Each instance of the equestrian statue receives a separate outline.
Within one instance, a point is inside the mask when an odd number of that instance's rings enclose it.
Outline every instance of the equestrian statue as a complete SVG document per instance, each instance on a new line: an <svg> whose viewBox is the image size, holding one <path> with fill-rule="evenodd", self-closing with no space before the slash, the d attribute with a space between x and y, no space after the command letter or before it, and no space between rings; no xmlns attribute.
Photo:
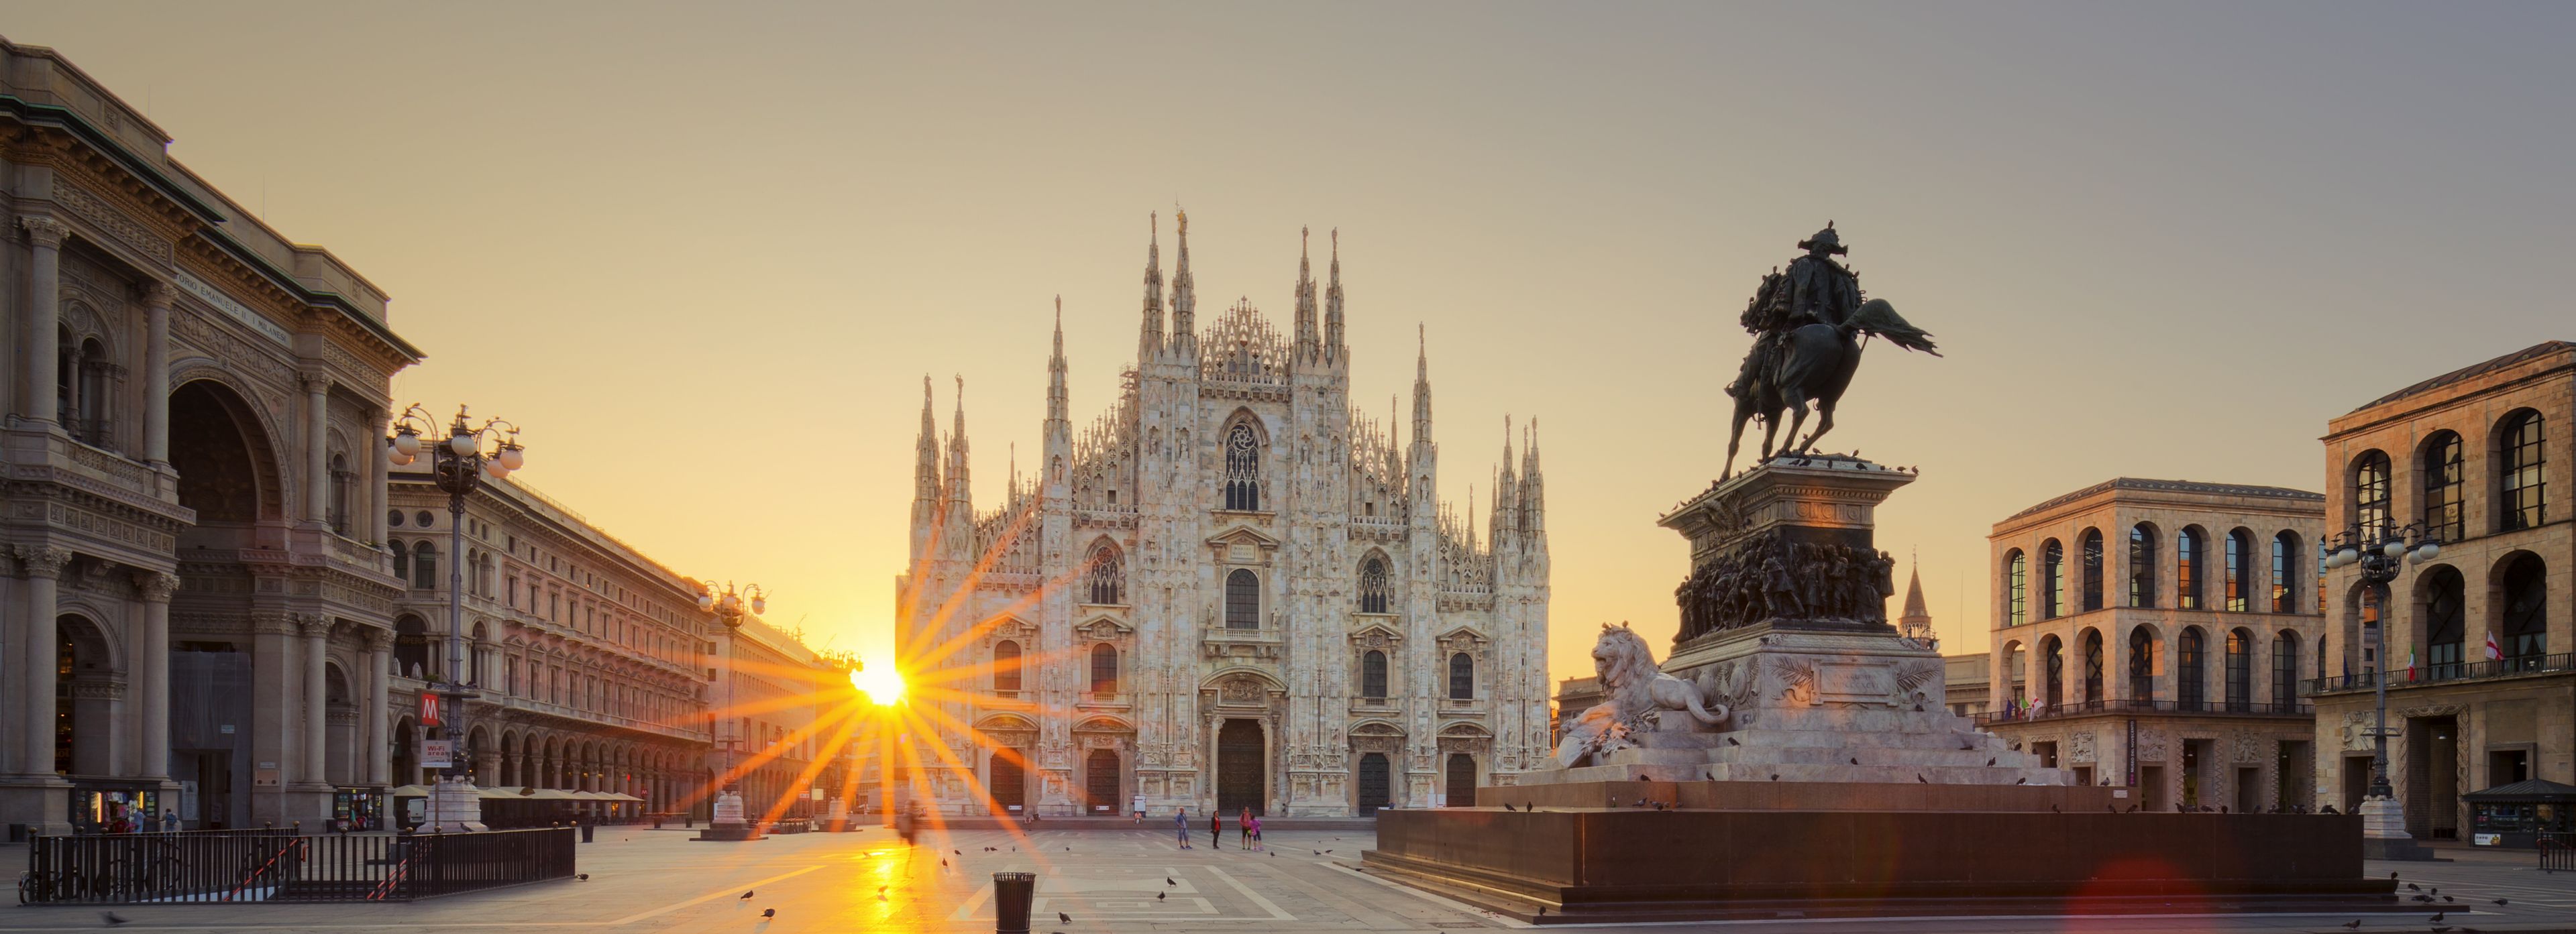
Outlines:
<svg viewBox="0 0 2576 934"><path fill-rule="evenodd" d="M1804 454L1833 426L1835 408L1858 368L1865 334L1885 338L1901 347L1940 356L1929 334L1905 321L1885 299L1864 299L1856 274L1832 258L1848 253L1830 222L1825 229L1797 245L1808 253L1765 276L1740 321L1756 337L1737 378L1725 390L1734 400L1727 464L1720 481L1729 476L1747 420L1758 417L1765 423L1760 459L1765 462L1780 454ZM1793 411L1789 441L1774 454L1775 437L1783 411ZM1813 433L1798 439L1812 401L1820 421Z"/></svg>

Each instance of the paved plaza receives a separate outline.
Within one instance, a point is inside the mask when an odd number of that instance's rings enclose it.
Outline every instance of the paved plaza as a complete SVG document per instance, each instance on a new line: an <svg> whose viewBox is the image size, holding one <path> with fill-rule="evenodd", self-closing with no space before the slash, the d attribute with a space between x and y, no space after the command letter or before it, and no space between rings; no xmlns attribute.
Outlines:
<svg viewBox="0 0 2576 934"><path fill-rule="evenodd" d="M1190 851L1175 849L1169 830L968 831L925 836L920 847L905 847L889 830L782 836L747 844L699 844L683 832L609 828L580 852L580 869L592 878L403 904L345 905L116 906L124 931L424 932L461 930L673 932L980 932L993 930L992 872L1031 871L1040 874L1035 931L1086 934L1105 932L1428 932L1529 927L1522 923L1391 884L1355 870L1372 837L1365 831L1272 831L1267 852L1210 848L1201 827ZM2449 864L2371 864L2458 898L2443 923L2478 930L2576 930L2576 874L2537 872L2528 854L2451 850ZM2349 917L2267 915L2032 919L1829 920L1592 927L1587 930L1723 929L1744 932L2145 931L2339 931ZM97 907L46 907L0 911L0 931L98 930L106 926ZM2429 910L2363 919L2362 931L2431 931ZM23 861L24 848L5 848L0 857Z"/></svg>

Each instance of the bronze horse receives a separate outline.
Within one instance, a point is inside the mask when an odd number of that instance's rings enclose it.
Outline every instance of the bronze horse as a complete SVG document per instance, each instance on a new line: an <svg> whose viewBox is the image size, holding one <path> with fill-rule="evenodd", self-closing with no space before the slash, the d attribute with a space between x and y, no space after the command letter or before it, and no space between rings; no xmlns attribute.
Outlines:
<svg viewBox="0 0 2576 934"><path fill-rule="evenodd" d="M1939 355L1923 332L1910 326L1884 299L1870 299L1847 321L1839 325L1815 323L1788 330L1773 355L1764 355L1758 346L1748 354L1738 379L1725 388L1734 401L1727 462L1720 481L1730 477L1746 421L1757 416L1765 422L1760 461L1772 460L1779 421L1784 410L1795 410L1790 426L1793 448L1783 446L1778 454L1804 454L1834 425L1834 409L1857 371L1862 351L1860 334L1883 335L1905 347ZM1818 414L1819 426L1801 441L1798 436L1812 401Z"/></svg>

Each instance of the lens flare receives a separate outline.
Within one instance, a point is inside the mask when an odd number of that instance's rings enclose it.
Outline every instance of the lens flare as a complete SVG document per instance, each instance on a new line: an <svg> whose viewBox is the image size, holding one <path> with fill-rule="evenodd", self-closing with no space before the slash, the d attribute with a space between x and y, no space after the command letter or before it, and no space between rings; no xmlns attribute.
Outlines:
<svg viewBox="0 0 2576 934"><path fill-rule="evenodd" d="M893 705L903 702L906 687L904 679L899 671L891 664L881 664L875 667L851 671L849 675L853 687L868 696L873 703L880 705Z"/></svg>

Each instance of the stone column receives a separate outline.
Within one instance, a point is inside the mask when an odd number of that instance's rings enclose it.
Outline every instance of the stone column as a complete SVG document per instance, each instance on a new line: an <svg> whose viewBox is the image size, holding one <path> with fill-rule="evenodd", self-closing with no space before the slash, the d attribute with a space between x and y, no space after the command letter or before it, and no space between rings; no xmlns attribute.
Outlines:
<svg viewBox="0 0 2576 934"><path fill-rule="evenodd" d="M168 781L169 738L169 611L171 598L180 585L180 579L168 573L148 572L135 574L135 584L144 602L143 624L137 652L129 668L129 682L137 687L139 696L140 756L138 773L142 778Z"/></svg>
<svg viewBox="0 0 2576 934"><path fill-rule="evenodd" d="M371 628L366 631L366 648L369 658L368 700L360 719L367 745L366 775L369 783L380 786L388 784L391 757L390 736L387 728L390 680L392 674L391 635L386 630Z"/></svg>
<svg viewBox="0 0 2576 934"><path fill-rule="evenodd" d="M66 549L37 546L17 546L17 555L26 574L26 612L19 651L21 691L18 697L21 747L19 765L21 774L52 778L55 749L58 577L74 556ZM48 397L52 389L52 377L47 374L45 384Z"/></svg>
<svg viewBox="0 0 2576 934"><path fill-rule="evenodd" d="M147 336L142 368L145 376L144 441L145 461L155 464L166 464L168 460L169 367L169 317L174 296L172 288L167 284L155 282L146 289Z"/></svg>
<svg viewBox="0 0 2576 934"><path fill-rule="evenodd" d="M368 450L362 457L368 463L369 489L367 500L368 515L363 517L364 527L370 530L369 540L382 545L389 540L387 521L390 507L389 484L389 464L387 452L379 445ZM380 431L390 418L382 408L369 412L369 423ZM354 452L352 456L362 456Z"/></svg>
<svg viewBox="0 0 2576 934"><path fill-rule="evenodd" d="M328 637L333 620L325 614L298 614L296 620L303 643L303 697L305 702L303 715L302 781L311 784L327 784L327 678L326 669Z"/></svg>
<svg viewBox="0 0 2576 934"><path fill-rule="evenodd" d="M67 226L50 216L30 215L17 219L32 248L25 332L22 336L20 373L26 384L20 416L47 424L55 423L58 415L59 289L59 249L69 232ZM54 648L49 643L42 655L47 688L51 686ZM51 757L52 729L41 730L48 763ZM43 588L49 608L54 588L50 574ZM53 624L50 609L42 622L50 641ZM51 774L50 767L40 770Z"/></svg>
<svg viewBox="0 0 2576 934"><path fill-rule="evenodd" d="M305 372L299 377L307 395L306 455L307 519L328 526L330 489L327 442L329 376L319 372Z"/></svg>

